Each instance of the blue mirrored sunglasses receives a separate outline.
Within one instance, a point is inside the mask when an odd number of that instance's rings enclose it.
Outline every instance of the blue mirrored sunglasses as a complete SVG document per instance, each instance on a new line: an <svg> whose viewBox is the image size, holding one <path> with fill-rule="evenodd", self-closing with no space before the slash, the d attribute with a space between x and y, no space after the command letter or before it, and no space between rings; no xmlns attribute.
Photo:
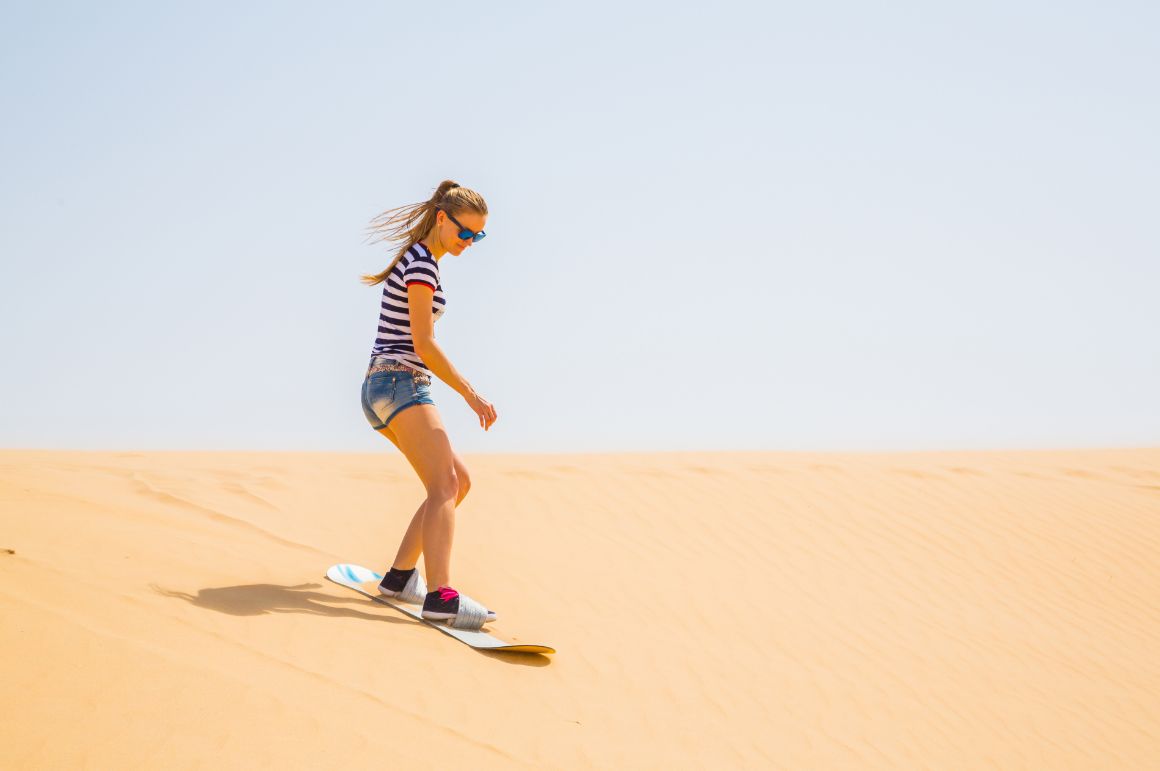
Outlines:
<svg viewBox="0 0 1160 771"><path fill-rule="evenodd" d="M486 235L485 231L475 232L467 228L460 223L447 211L437 207L435 211L444 211L449 219L460 229L457 235L461 240L472 240L476 242L483 239Z"/></svg>

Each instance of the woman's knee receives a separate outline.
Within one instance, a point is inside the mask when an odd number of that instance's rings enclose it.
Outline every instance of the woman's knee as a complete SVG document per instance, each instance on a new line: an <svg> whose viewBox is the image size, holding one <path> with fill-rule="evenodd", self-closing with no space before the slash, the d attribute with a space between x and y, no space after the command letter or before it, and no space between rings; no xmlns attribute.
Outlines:
<svg viewBox="0 0 1160 771"><path fill-rule="evenodd" d="M458 484L457 503L463 500L471 486L471 480L467 468L457 454L453 453L454 468Z"/></svg>
<svg viewBox="0 0 1160 771"><path fill-rule="evenodd" d="M427 495L429 499L444 500L454 500L460 498L460 481L453 465L429 480L427 487Z"/></svg>

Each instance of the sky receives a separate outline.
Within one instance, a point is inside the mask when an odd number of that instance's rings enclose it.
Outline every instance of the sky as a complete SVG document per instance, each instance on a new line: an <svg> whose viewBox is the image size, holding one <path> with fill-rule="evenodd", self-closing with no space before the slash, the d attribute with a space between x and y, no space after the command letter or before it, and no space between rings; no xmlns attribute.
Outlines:
<svg viewBox="0 0 1160 771"><path fill-rule="evenodd" d="M358 399L377 324L381 288L358 281L390 263L389 245L368 243L366 227L378 212L428 199L443 178L479 191L489 205L486 240L439 262L448 309L436 327L441 348L499 415L488 432L459 394L438 380L431 391L457 452L614 452L687 450L883 451L1160 445L1160 49L1157 5L1115 2L813 3L144 3L3 3L0 12L0 340L0 446L8 448L397 451L366 422Z"/></svg>

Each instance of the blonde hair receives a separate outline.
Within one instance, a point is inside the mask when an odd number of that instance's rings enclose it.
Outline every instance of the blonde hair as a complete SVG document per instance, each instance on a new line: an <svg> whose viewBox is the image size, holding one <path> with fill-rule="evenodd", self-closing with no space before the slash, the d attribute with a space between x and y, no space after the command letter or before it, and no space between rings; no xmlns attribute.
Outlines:
<svg viewBox="0 0 1160 771"><path fill-rule="evenodd" d="M410 247L426 235L436 223L436 209L441 208L453 216L467 210L485 216L488 212L487 205L483 197L473 190L463 187L452 180L443 180L429 200L388 210L376 216L368 227L370 243L381 241L402 241L389 266L378 274L363 274L359 279L370 286L385 280Z"/></svg>

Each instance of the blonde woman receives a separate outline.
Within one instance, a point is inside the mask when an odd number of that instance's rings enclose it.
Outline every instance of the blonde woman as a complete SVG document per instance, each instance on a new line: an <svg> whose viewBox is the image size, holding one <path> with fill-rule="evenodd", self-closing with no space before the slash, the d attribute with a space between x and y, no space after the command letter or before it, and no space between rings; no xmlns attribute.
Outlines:
<svg viewBox="0 0 1160 771"><path fill-rule="evenodd" d="M456 369L436 341L434 327L447 306L440 279L440 261L448 254L458 256L482 239L489 209L480 194L445 179L428 201L388 210L370 221L373 240L402 241L391 264L379 274L361 276L368 285L384 282L378 328L362 388L362 408L371 426L394 443L417 472L427 496L413 516L390 569L379 586L380 593L414 604L423 603L422 617L435 621L444 620L459 628L477 629L498 616L450 585L450 560L456 508L471 486L467 469L453 449L429 390L432 373L461 395L478 416L482 428L487 431L497 418L496 410ZM424 557L427 577L435 588L429 592L416 566L421 553Z"/></svg>

